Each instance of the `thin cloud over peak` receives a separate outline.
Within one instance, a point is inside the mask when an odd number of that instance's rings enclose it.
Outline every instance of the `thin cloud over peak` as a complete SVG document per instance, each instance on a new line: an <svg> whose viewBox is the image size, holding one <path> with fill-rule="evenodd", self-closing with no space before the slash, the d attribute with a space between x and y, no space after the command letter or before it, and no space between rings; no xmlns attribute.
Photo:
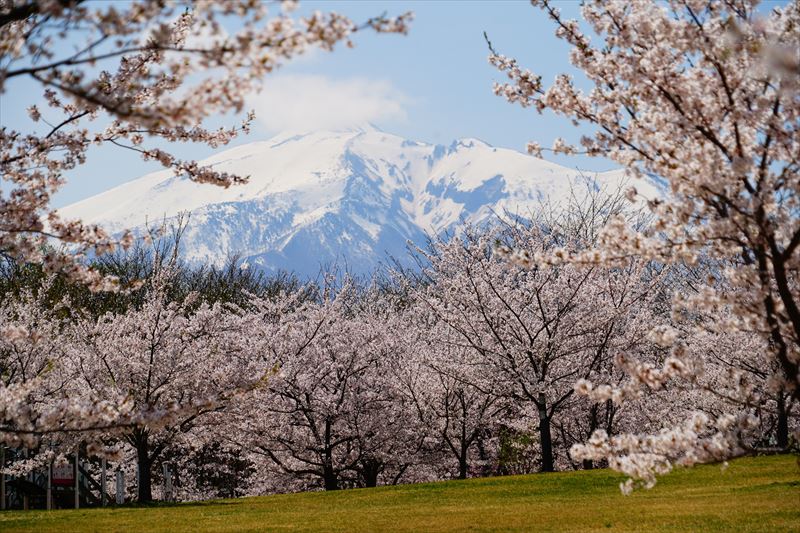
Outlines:
<svg viewBox="0 0 800 533"><path fill-rule="evenodd" d="M297 74L278 75L268 81L261 92L250 97L248 104L255 110L257 119L268 132L291 130L308 130L333 129L369 123L379 123L403 121L407 119L406 106L408 98L388 81L354 77L343 79L334 79L321 75Z"/></svg>

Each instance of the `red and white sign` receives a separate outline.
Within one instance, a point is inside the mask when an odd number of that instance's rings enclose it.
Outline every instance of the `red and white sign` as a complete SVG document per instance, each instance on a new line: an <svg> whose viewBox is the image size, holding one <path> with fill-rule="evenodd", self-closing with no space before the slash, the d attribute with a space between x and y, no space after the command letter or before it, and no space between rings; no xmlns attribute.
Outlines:
<svg viewBox="0 0 800 533"><path fill-rule="evenodd" d="M57 485L72 485L74 482L74 466L70 463L62 463L52 465L52 484Z"/></svg>

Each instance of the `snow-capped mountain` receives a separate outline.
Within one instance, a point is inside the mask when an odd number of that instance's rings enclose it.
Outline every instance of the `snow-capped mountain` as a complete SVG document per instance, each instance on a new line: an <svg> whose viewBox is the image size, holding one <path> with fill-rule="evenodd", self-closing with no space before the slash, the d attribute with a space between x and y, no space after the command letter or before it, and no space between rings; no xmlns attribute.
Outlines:
<svg viewBox="0 0 800 533"><path fill-rule="evenodd" d="M524 216L546 201L563 204L575 183L614 190L626 181L622 170L581 177L580 172L508 149L496 148L474 138L460 139L447 146L411 141L370 127L344 131L287 134L225 150L201 163L250 178L248 183L223 189L210 185L201 185L167 171L153 173L61 209L62 216L100 224L114 233L175 217L182 212L192 213L182 242L187 260L219 264L236 252L248 263L271 271L285 269L312 276L324 265L336 262L355 272L366 273L390 256L405 258L407 240L422 244L427 235L435 235L466 222L479 224L498 213L514 213ZM636 188L646 196L657 195L657 186L637 181Z"/></svg>

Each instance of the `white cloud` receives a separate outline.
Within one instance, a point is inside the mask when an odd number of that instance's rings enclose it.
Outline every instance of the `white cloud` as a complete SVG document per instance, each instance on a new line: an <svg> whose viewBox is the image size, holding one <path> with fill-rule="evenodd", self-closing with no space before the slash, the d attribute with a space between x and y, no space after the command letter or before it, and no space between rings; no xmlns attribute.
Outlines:
<svg viewBox="0 0 800 533"><path fill-rule="evenodd" d="M256 111L257 120L270 132L291 131L310 131L362 125L368 122L402 121L406 118L405 105L407 98L389 82L362 78L333 79L319 75L308 75L288 74L274 76L267 79L261 92L249 98L248 105Z"/></svg>

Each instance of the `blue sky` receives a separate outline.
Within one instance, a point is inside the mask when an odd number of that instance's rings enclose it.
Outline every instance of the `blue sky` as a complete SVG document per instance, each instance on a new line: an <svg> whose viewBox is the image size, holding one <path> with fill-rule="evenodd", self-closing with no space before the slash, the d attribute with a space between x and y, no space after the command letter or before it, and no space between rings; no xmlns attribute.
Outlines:
<svg viewBox="0 0 800 533"><path fill-rule="evenodd" d="M513 56L550 82L558 72L574 72L567 61L568 47L554 36L554 26L543 13L525 1L313 1L301 2L299 14L315 9L339 11L360 22L380 13L397 14L411 9L416 15L408 36L385 35L363 32L354 36L355 49L340 47L333 53L315 52L281 69L266 81L267 92L251 99L259 120L251 135L238 139L233 145L265 139L283 129L336 127L344 115L369 121L387 131L416 140L447 144L457 137L477 137L493 145L523 150L530 139L549 147L556 136L576 141L581 132L562 118L514 107L492 93L492 83L503 77L487 63L487 47L482 35L486 30L499 52ZM56 206L69 204L160 168L157 164L143 162L133 154L110 148L95 151L87 164L67 175L68 183L55 199ZM28 84L11 85L0 101L0 119L3 125L25 131L29 126L24 110L31 102ZM614 166L607 160L547 155L561 164L591 170L606 170ZM202 158L212 154L212 150L201 145L178 149L180 156ZM578 2L564 1L560 6L564 14L578 18Z"/></svg>

